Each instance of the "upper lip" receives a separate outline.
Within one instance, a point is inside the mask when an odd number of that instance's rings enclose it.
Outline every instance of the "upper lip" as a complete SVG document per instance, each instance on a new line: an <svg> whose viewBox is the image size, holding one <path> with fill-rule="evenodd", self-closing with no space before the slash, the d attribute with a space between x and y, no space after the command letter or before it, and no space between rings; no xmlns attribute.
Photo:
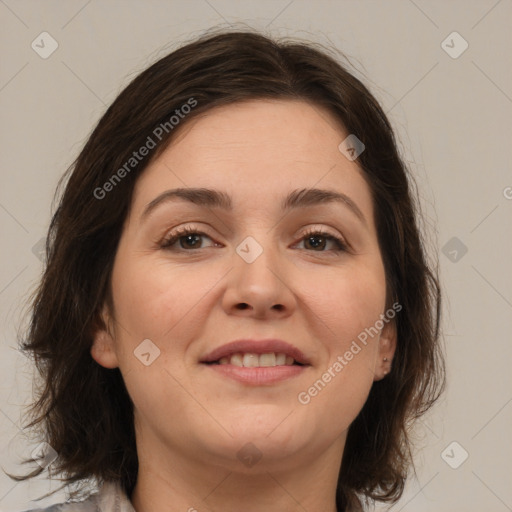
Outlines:
<svg viewBox="0 0 512 512"><path fill-rule="evenodd" d="M200 362L204 363L217 361L223 357L227 357L237 353L252 353L257 354L272 353L283 353L292 357L298 363L306 365L310 364L305 355L296 347L285 341L278 339L267 339L259 340L241 339L223 345L213 350L203 357Z"/></svg>

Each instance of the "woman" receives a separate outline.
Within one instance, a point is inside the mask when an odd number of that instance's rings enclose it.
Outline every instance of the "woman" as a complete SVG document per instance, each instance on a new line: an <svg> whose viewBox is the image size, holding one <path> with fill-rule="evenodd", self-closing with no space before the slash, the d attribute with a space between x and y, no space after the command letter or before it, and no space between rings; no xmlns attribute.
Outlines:
<svg viewBox="0 0 512 512"><path fill-rule="evenodd" d="M385 114L365 86L323 50L298 42L278 42L253 32L226 32L205 36L165 56L133 80L106 111L73 166L49 230L46 271L34 302L28 340L21 348L34 356L44 384L33 407L30 426L39 430L43 441L40 469L19 479L32 477L47 468L70 484L93 478L100 490L78 504L61 504L47 510L153 511L204 510L289 511L362 511L373 501L395 502L400 498L411 462L408 426L434 403L444 386L444 369L439 343L440 294L437 277L426 261L410 181Z"/></svg>

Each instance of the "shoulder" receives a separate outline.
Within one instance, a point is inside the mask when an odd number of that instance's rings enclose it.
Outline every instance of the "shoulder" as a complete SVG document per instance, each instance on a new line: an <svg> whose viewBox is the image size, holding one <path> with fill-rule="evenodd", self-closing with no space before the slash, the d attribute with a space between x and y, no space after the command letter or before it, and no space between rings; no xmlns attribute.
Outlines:
<svg viewBox="0 0 512 512"><path fill-rule="evenodd" d="M94 502L91 498L89 498L81 502L68 502L55 504L45 508L41 508L28 510L22 512L99 512L99 510Z"/></svg>
<svg viewBox="0 0 512 512"><path fill-rule="evenodd" d="M43 509L43 508L33 509L22 511L25 512L60 512L62 509L62 505L61 504L57 504L49 507Z"/></svg>
<svg viewBox="0 0 512 512"><path fill-rule="evenodd" d="M105 482L97 493L92 494L85 500L78 502L67 502L52 505L46 508L41 508L23 511L26 512L136 512L126 494L118 483L114 482Z"/></svg>
<svg viewBox="0 0 512 512"><path fill-rule="evenodd" d="M87 499L82 502L76 503L61 503L52 505L46 508L30 509L22 512L86 512L97 512L97 508L91 503L86 503L91 500Z"/></svg>

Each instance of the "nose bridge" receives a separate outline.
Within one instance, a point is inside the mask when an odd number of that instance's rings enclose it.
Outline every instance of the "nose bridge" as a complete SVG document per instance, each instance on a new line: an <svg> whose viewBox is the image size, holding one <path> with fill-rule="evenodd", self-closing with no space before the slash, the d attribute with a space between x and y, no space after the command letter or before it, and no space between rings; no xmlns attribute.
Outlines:
<svg viewBox="0 0 512 512"><path fill-rule="evenodd" d="M278 248L273 246L271 235L261 230L258 234L246 236L236 247L236 254L235 263L237 279L245 281L249 286L254 287L254 285L277 286L276 280L279 281L276 276L276 271L278 266Z"/></svg>
<svg viewBox="0 0 512 512"><path fill-rule="evenodd" d="M284 266L280 264L279 248L272 243L272 236L268 231L260 230L257 234L245 237L235 248L234 267L230 275L230 283L226 292L225 305L229 310L244 310L248 309L261 316L275 310L291 309L293 301L293 295L286 283L286 277L281 270Z"/></svg>

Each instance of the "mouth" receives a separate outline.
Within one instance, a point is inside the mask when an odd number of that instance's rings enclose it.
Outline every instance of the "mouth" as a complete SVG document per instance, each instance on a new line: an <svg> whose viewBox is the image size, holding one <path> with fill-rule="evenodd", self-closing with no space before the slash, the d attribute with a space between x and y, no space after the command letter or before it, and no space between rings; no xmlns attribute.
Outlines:
<svg viewBox="0 0 512 512"><path fill-rule="evenodd" d="M230 342L213 350L200 360L201 363L222 365L229 364L241 367L259 367L301 365L309 365L310 363L304 354L298 348L291 344L282 340L276 339L256 340L242 339Z"/></svg>
<svg viewBox="0 0 512 512"><path fill-rule="evenodd" d="M217 365L230 365L238 367L252 368L265 367L287 366L291 366L295 365L300 366L305 366L305 364L298 362L291 356L284 353L275 353L273 352L260 354L248 352L250 353L235 353L228 356L225 356L215 361L205 361L204 364Z"/></svg>
<svg viewBox="0 0 512 512"><path fill-rule="evenodd" d="M281 340L263 340L259 341L249 340L238 340L215 349L202 359L200 363L214 370L219 374L249 385L259 385L272 384L300 374L311 365L305 356L299 349L288 343Z"/></svg>

